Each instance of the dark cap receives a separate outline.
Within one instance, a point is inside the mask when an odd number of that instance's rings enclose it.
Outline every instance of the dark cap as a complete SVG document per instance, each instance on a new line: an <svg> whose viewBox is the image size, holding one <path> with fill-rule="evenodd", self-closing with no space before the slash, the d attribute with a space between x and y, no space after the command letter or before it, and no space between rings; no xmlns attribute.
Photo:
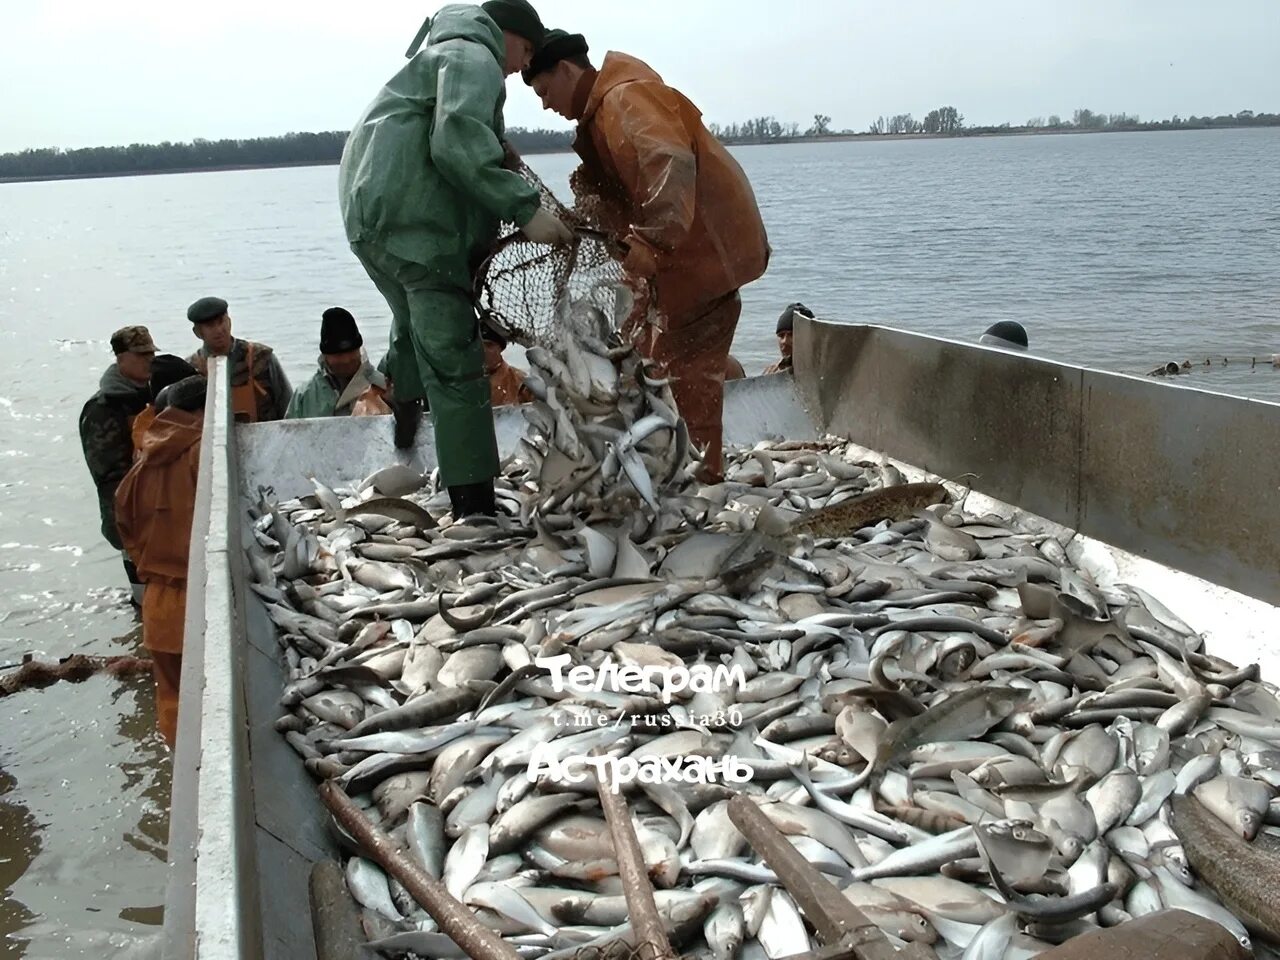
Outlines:
<svg viewBox="0 0 1280 960"><path fill-rule="evenodd" d="M192 412L204 409L207 387L207 381L205 377L198 375L187 377L162 389L154 402L157 414L170 407Z"/></svg>
<svg viewBox="0 0 1280 960"><path fill-rule="evenodd" d="M814 313L801 303L797 302L789 305L783 310L778 319L775 333L792 332L795 313L810 319L814 319Z"/></svg>
<svg viewBox="0 0 1280 960"><path fill-rule="evenodd" d="M355 320L351 313L342 307L331 307L323 312L320 339L320 351L324 354L338 354L360 349L363 345L363 340Z"/></svg>
<svg viewBox="0 0 1280 960"><path fill-rule="evenodd" d="M536 49L542 45L545 30L539 16L533 6L525 0L486 0L480 5L487 15L504 31L509 31L528 40Z"/></svg>
<svg viewBox="0 0 1280 960"><path fill-rule="evenodd" d="M178 356L165 354L156 356L152 364L149 384L150 398L154 405L159 394L165 387L197 374L196 368L186 360Z"/></svg>
<svg viewBox="0 0 1280 960"><path fill-rule="evenodd" d="M990 326L981 337L979 342L983 344L1026 350L1028 346L1028 339L1025 329L1020 323L1010 320L1002 320Z"/></svg>
<svg viewBox="0 0 1280 960"><path fill-rule="evenodd" d="M508 340L499 332L486 323L480 323L480 332L482 340L498 344L504 349L508 344Z"/></svg>
<svg viewBox="0 0 1280 960"><path fill-rule="evenodd" d="M156 353L156 346L146 326L134 325L121 328L113 333L110 339L111 346L114 354L119 355L128 352L143 354Z"/></svg>
<svg viewBox="0 0 1280 960"><path fill-rule="evenodd" d="M546 31L543 43L531 59L529 66L522 71L522 77L527 85L531 85L534 77L553 68L561 61L576 56L585 56L590 50L583 34L571 34L559 29L551 29Z"/></svg>
<svg viewBox="0 0 1280 960"><path fill-rule="evenodd" d="M204 297L191 304L187 312L188 319L192 324L197 324L216 320L228 312L228 305L226 301L217 297Z"/></svg>

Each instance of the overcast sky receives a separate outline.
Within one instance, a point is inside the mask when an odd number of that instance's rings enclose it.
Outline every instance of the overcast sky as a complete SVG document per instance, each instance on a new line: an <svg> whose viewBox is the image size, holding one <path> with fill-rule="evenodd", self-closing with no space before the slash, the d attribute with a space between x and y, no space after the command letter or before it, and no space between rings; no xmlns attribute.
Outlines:
<svg viewBox="0 0 1280 960"><path fill-rule="evenodd" d="M725 123L763 114L808 125L816 112L830 114L835 129L864 130L877 116L954 104L969 122L988 124L1070 113L1078 107L1151 119L1253 110L1280 112L1280 0L735 0L542 0L537 6L546 24L585 33L596 57L613 48L641 57L700 107L707 121ZM258 136L349 128L380 85L396 70L423 17L441 5L410 0L225 0L189 5L157 0L0 0L0 150ZM516 76L508 84L507 125L561 127Z"/></svg>

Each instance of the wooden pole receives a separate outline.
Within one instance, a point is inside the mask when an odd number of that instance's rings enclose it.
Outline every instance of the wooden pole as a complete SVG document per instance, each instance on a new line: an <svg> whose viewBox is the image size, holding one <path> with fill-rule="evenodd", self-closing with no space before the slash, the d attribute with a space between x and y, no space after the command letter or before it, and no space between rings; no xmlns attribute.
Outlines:
<svg viewBox="0 0 1280 960"><path fill-rule="evenodd" d="M826 948L835 948L840 953L849 948L858 960L912 960L930 955L910 944L901 952L894 949L882 931L801 855L752 800L741 794L728 801L729 818L777 875L780 882L794 899ZM826 949L814 953L815 957L823 957L831 951Z"/></svg>
<svg viewBox="0 0 1280 960"><path fill-rule="evenodd" d="M319 790L322 800L348 834L364 847L373 859L400 882L414 898L437 922L441 930L474 960L520 960L517 952L497 934L480 922L469 908L452 896L441 882L432 877L400 852L390 837L372 824L334 780L320 785Z"/></svg>
<svg viewBox="0 0 1280 960"><path fill-rule="evenodd" d="M637 949L645 960L676 960L676 955L667 936L659 914L639 843L631 822L631 816L625 801L597 771L596 776L599 797L606 821L611 833L621 881L632 924L636 933Z"/></svg>

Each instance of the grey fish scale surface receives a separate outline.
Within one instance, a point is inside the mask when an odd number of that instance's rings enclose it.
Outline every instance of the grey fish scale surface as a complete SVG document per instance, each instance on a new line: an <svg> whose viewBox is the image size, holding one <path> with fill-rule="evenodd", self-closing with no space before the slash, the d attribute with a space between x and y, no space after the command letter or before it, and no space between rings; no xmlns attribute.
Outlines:
<svg viewBox="0 0 1280 960"><path fill-rule="evenodd" d="M388 468L351 490L317 481L322 498L255 507L252 567L294 673L309 679L281 701L293 717L280 733L337 752L308 768L318 779L360 767L364 811L529 958L603 938L612 927L574 924L561 886L602 903L595 918L619 921L620 880L587 761L611 759L636 779L618 784L640 828L641 848L666 921L684 954L724 960L785 955L810 946L790 897L725 816L725 801L741 792L764 804L801 850L843 886L851 875L894 891L893 908L869 904L867 916L894 937L927 934L939 955L992 956L1049 945L1017 932L1017 916L1071 916L1076 903L1120 924L1169 902L1188 905L1236 934L1280 930L1278 841L1265 827L1280 778L1280 702L1256 672L1219 661L1175 611L1178 597L1156 597L1072 564L1066 553L1011 517L975 516L929 487L892 492L905 478L836 437L726 451L724 483L700 484L694 452L665 442L677 436L669 384L614 333L610 315L582 301L560 305L555 334L529 357L542 397L523 448L503 465L498 498L519 516L497 518L492 528L456 525L435 480ZM385 881L357 859L347 871L370 932L435 949L434 934L384 900ZM493 615L466 647L438 616L437 595L473 599ZM978 857L974 826L999 832L1000 879ZM1062 889L1036 886L1029 875L1048 853ZM833 508L881 490L894 511ZM1248 864L1258 883L1210 863L1227 855ZM338 604L340 623L310 615L318 599ZM736 783L728 762L738 755L755 779ZM381 618L405 621L394 630L361 632ZM405 764L378 759L383 750L404 751ZM797 507L824 513L806 526Z"/></svg>

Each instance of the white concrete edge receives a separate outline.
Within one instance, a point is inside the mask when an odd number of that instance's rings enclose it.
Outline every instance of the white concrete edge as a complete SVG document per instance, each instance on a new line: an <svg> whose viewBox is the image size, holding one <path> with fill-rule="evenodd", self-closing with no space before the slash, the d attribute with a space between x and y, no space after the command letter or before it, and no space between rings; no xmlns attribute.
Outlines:
<svg viewBox="0 0 1280 960"><path fill-rule="evenodd" d="M966 510L970 513L990 513L1016 522L1021 529L1050 534L1067 548L1068 557L1102 586L1126 584L1145 590L1205 638L1205 652L1240 665L1259 662L1264 679L1274 682L1280 675L1280 608L1268 603L1084 535L1062 525L974 490L967 495ZM963 492L964 486L852 442L849 449L865 460L894 465L911 482L943 482L954 492Z"/></svg>

